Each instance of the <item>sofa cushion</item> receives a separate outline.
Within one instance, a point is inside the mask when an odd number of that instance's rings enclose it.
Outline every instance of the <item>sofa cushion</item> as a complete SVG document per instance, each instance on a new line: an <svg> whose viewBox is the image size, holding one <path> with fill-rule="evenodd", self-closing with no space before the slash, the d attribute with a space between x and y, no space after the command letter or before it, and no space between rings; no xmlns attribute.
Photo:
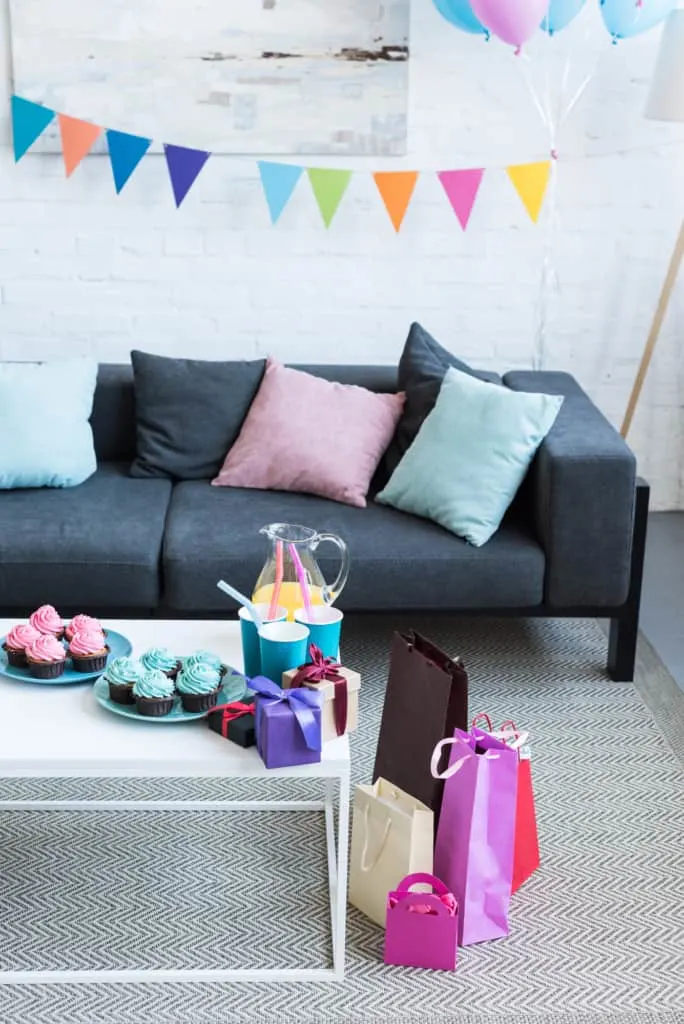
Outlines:
<svg viewBox="0 0 684 1024"><path fill-rule="evenodd" d="M52 603L63 612L155 607L159 596L159 563L165 518L172 486L165 480L137 480L129 478L126 464L103 464L85 483L67 490L19 490L0 493L0 606L29 610L43 603Z"/></svg>
<svg viewBox="0 0 684 1024"><path fill-rule="evenodd" d="M230 611L232 604L215 586L221 577L245 593L251 593L268 553L267 540L258 533L261 526L274 522L296 523L339 534L349 544L352 566L350 578L339 603L346 610L494 608L536 606L542 601L545 564L544 553L528 529L509 516L489 544L478 550L433 523L376 504L362 509L307 495L209 487L209 483L185 482L174 487L167 520L163 562L166 604L175 611ZM333 546L321 545L316 556L326 579L332 583L339 565Z"/></svg>
<svg viewBox="0 0 684 1024"><path fill-rule="evenodd" d="M131 357L133 366L137 425L137 452L130 475L139 477L158 477L186 480L206 478L217 473L226 454L236 440L264 373L265 360L224 362L169 358L133 350Z"/></svg>
<svg viewBox="0 0 684 1024"><path fill-rule="evenodd" d="M398 390L406 394L404 410L386 457L387 472L391 475L415 438L422 424L435 405L446 371L450 368L455 368L478 379L493 382L500 382L500 378L495 374L473 369L442 346L419 323L412 323L400 360L398 372Z"/></svg>
<svg viewBox="0 0 684 1024"><path fill-rule="evenodd" d="M392 438L404 404L404 395L377 394L365 388L325 381L314 375L285 366L269 358L262 383L236 442L227 455L221 471L211 484L221 486L302 492L365 508L367 494L375 471Z"/></svg>
<svg viewBox="0 0 684 1024"><path fill-rule="evenodd" d="M29 488L66 488L79 485L96 471L96 458L90 422L98 367L93 359L77 359L44 362L14 362L0 363L0 489Z"/></svg>

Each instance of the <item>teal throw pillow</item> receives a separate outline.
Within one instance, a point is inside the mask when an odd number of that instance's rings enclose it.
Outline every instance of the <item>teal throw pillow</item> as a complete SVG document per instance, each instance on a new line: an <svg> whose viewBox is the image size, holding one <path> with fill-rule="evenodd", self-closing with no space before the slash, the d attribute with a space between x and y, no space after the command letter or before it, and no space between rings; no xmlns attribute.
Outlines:
<svg viewBox="0 0 684 1024"><path fill-rule="evenodd" d="M435 405L384 489L376 498L378 502L430 519L479 547L495 533L520 486L537 449L551 428L563 401L562 397L512 391L500 385L481 381L456 369L448 369Z"/></svg>
<svg viewBox="0 0 684 1024"><path fill-rule="evenodd" d="M90 420L97 375L97 362L87 359L73 359L56 362L34 363L0 363L0 489L51 487L72 487L85 481L96 470L96 458Z"/></svg>

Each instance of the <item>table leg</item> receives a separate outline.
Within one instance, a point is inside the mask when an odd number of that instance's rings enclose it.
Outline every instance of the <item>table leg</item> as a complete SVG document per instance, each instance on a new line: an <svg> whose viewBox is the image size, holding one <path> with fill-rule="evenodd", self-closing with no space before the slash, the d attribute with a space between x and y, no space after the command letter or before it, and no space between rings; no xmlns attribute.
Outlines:
<svg viewBox="0 0 684 1024"><path fill-rule="evenodd" d="M334 977L344 979L345 965L347 897L348 863L349 819L350 780L348 775L339 776L339 796L337 842L335 842L334 817L334 780L328 780L326 784L326 827L328 852L331 910Z"/></svg>

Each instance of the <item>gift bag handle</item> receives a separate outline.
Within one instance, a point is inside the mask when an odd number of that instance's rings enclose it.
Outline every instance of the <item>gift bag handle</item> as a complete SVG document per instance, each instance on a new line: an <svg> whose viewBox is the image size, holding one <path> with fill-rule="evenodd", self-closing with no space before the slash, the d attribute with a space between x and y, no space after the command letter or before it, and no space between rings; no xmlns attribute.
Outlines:
<svg viewBox="0 0 684 1024"><path fill-rule="evenodd" d="M455 744L457 741L453 738L448 737L438 742L432 753L430 768L432 777L438 779L446 780L458 773L467 759L465 756L458 760L453 765L449 765L445 771L441 773L439 771L439 764L443 749L447 746Z"/></svg>
<svg viewBox="0 0 684 1024"><path fill-rule="evenodd" d="M409 893L406 897L397 901L394 907L387 907L393 913L398 911L409 912L412 906L429 906L438 915L446 917L456 916L450 914L448 909L438 896L431 894ZM398 894L400 890L396 890L393 895Z"/></svg>
<svg viewBox="0 0 684 1024"><path fill-rule="evenodd" d="M449 889L441 880L431 873L419 872L407 875L400 883L395 891L398 894L408 892L414 884L429 884L437 894L442 896L451 894ZM425 894L413 894L424 898Z"/></svg>
<svg viewBox="0 0 684 1024"><path fill-rule="evenodd" d="M528 742L529 738L529 732L525 731L521 732L510 730L505 727L510 723L504 723L501 729L496 731L491 734L495 739L499 739L507 745L509 749L518 750ZM515 737L511 743L509 739L513 736Z"/></svg>
<svg viewBox="0 0 684 1024"><path fill-rule="evenodd" d="M472 719L471 728L476 728L478 727L477 723L483 719L486 724L486 731L491 733L493 730L493 726L492 721L490 717L487 713L479 713ZM502 725L502 730L504 727Z"/></svg>
<svg viewBox="0 0 684 1024"><path fill-rule="evenodd" d="M364 840L362 848L360 869L364 873L369 873L376 867L384 851L391 828L392 824L391 818L388 816L376 856L370 864L367 860L370 836L369 835L368 821L370 804L366 804L363 815L364 833Z"/></svg>

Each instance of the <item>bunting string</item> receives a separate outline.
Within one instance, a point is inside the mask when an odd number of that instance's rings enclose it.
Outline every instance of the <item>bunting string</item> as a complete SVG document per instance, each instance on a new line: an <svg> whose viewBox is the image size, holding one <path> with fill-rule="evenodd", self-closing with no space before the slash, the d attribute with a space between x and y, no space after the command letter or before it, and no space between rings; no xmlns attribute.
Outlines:
<svg viewBox="0 0 684 1024"><path fill-rule="evenodd" d="M123 191L152 146L153 139L93 124L15 95L11 99L14 159L18 164L52 123L57 121L66 176L70 178L101 137L105 140L116 194ZM407 170L371 172L377 191L395 231L400 231L420 177L435 174L454 215L464 232L468 227L485 175L503 169L498 165L486 168L460 167L427 171ZM301 180L307 179L324 225L330 227L341 205L353 176L362 172L309 166L257 159L256 164L272 225L277 224ZM508 165L503 168L531 221L538 223L557 156L554 148L547 159ZM195 184L212 154L208 151L165 143L162 148L176 208L180 207ZM660 149L668 143L615 150L615 155L641 150ZM603 153L586 155L583 160L614 155ZM668 144L682 146L682 139Z"/></svg>

